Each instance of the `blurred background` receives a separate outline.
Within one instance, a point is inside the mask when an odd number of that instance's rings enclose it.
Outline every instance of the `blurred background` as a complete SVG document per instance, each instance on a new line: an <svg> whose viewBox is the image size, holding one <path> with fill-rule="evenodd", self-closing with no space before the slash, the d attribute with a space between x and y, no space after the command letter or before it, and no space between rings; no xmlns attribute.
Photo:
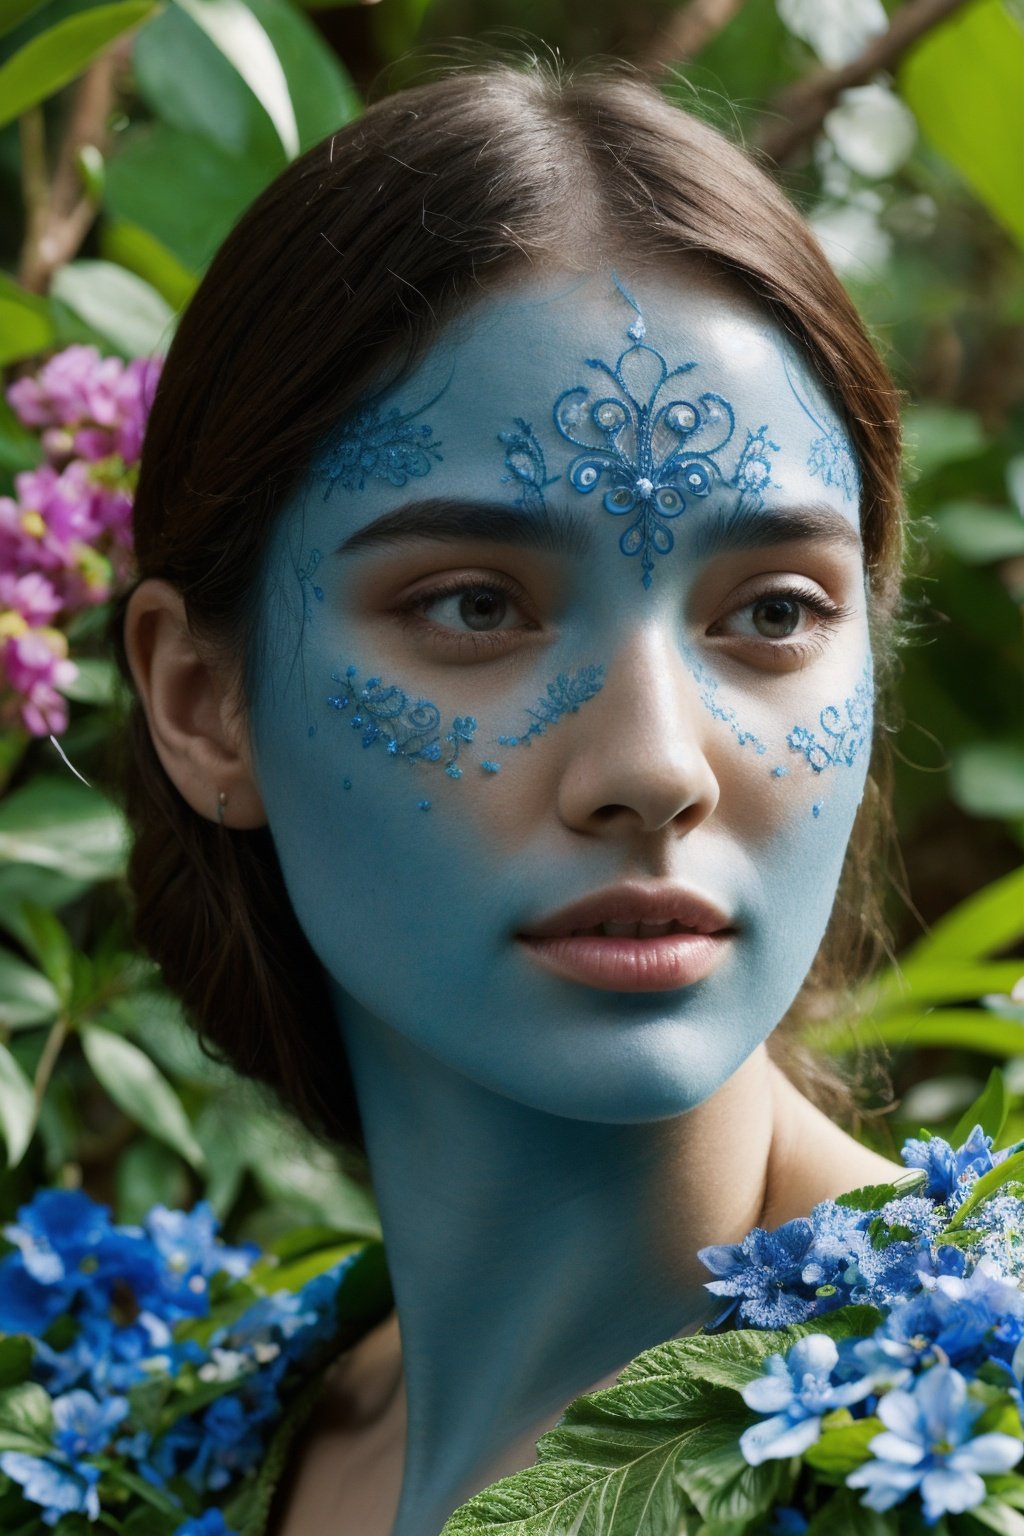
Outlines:
<svg viewBox="0 0 1024 1536"><path fill-rule="evenodd" d="M893 962L855 997L858 1040L887 1044L898 1107L863 1133L888 1152L922 1122L949 1131L988 1082L988 1124L1024 1137L1024 736L1024 189L1024 3L1020 0L594 0L390 0L347 6L313 0L0 0L0 358L8 391L0 406L0 1124L0 1215L6 1217L41 1184L81 1185L133 1221L157 1201L186 1206L205 1194L234 1237L274 1243L302 1222L356 1235L376 1230L370 1199L337 1158L201 1053L148 963L132 951L123 875L126 842L119 812L96 786L122 705L103 635L107 599L131 574L130 507L146 402L175 323L212 254L241 211L294 155L450 55L453 39L578 61L608 54L633 61L677 101L753 149L809 218L905 392L908 499L914 526L894 788L902 861L888 893ZM816 1027L816 1044L843 1056L855 1038L843 1016Z"/></svg>

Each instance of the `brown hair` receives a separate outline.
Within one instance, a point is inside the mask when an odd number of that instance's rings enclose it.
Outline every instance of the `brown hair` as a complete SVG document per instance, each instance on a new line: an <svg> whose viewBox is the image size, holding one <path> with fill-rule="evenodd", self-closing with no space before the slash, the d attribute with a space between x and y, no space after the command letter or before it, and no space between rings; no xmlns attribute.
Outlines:
<svg viewBox="0 0 1024 1536"><path fill-rule="evenodd" d="M892 669L902 552L898 420L893 389L856 313L809 231L778 188L744 153L626 70L602 68L562 77L554 68L501 62L454 73L387 98L291 165L250 208L218 252L180 324L162 375L147 431L135 506L138 578L163 577L181 590L195 637L223 656L252 656L255 632L251 601L274 512L325 434L371 385L400 377L447 321L481 291L533 266L658 265L696 259L744 284L800 347L845 418L863 471L862 522L878 697L884 702ZM160 768L138 700L134 701L124 755L123 791L135 838L130 870L138 937L189 1009L205 1041L247 1075L271 1085L311 1128L338 1141L359 1142L358 1114L320 968L291 910L269 833L227 831L192 812ZM884 731L877 727L871 774L852 835L830 925L802 990L773 1039L773 1050L799 1084L820 1100L839 1082L794 1042L800 1026L875 964L883 936L879 853L888 826ZM125 595L114 616L115 646L128 681L122 636Z"/></svg>

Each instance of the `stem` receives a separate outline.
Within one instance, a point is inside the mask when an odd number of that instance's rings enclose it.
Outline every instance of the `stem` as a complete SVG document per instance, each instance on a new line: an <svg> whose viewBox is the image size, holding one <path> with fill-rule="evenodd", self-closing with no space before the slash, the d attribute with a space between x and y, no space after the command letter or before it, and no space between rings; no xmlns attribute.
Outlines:
<svg viewBox="0 0 1024 1536"><path fill-rule="evenodd" d="M886 33L872 40L856 59L836 69L822 69L784 91L776 98L770 109L771 117L761 133L758 147L780 166L789 162L806 142L813 139L842 91L867 83L881 72L891 70L922 37L973 0L909 0L894 14Z"/></svg>
<svg viewBox="0 0 1024 1536"><path fill-rule="evenodd" d="M966 1218L998 1188L1009 1181L1018 1173L1024 1173L1024 1149L1005 1159L977 1180L968 1196L950 1221L947 1230L952 1231L962 1226Z"/></svg>
<svg viewBox="0 0 1024 1536"><path fill-rule="evenodd" d="M696 57L744 8L747 0L690 0L689 4L673 14L669 21L658 30L644 64L652 70L664 70Z"/></svg>
<svg viewBox="0 0 1024 1536"><path fill-rule="evenodd" d="M36 1105L35 1116L37 1122L47 1088L61 1051L69 1033L69 1025L67 1020L62 1014L51 1027L37 1066L33 1084Z"/></svg>

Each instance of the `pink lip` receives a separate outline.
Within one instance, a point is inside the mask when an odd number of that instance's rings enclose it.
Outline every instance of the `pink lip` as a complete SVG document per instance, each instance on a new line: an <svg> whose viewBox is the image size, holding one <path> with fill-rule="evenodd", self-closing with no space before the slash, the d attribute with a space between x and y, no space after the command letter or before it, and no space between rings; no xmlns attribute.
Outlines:
<svg viewBox="0 0 1024 1536"><path fill-rule="evenodd" d="M686 986L706 977L719 964L733 935L731 929L716 933L679 933L640 938L592 936L549 938L530 938L520 934L520 940L540 966L556 975L591 987L626 992L666 991Z"/></svg>
<svg viewBox="0 0 1024 1536"><path fill-rule="evenodd" d="M525 928L517 936L535 960L551 973L592 987L629 992L670 990L691 984L706 977L722 959L735 932L727 915L712 900L682 886L648 885L630 880L586 897ZM592 931L607 923L672 923L694 931L643 936L607 935Z"/></svg>

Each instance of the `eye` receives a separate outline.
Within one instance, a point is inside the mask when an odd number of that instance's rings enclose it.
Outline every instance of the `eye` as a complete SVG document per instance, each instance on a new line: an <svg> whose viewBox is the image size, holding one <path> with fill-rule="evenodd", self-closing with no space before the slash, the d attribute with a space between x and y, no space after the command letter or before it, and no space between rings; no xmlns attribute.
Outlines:
<svg viewBox="0 0 1024 1536"><path fill-rule="evenodd" d="M494 577L473 580L462 576L417 592L401 605L399 616L404 624L417 627L436 643L457 646L461 649L503 646L525 630L537 628L526 616L524 602L511 584Z"/></svg>
<svg viewBox="0 0 1024 1536"><path fill-rule="evenodd" d="M726 632L752 643L791 653L822 648L827 641L828 634L854 613L852 609L834 602L817 589L791 585L786 587L767 589L755 596L713 627L711 632L722 632L724 622L731 626Z"/></svg>

